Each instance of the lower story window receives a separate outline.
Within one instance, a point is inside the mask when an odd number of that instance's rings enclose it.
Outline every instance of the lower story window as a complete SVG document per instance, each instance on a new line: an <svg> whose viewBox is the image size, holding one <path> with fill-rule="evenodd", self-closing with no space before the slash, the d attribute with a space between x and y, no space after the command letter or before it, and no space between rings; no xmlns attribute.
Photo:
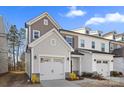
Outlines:
<svg viewBox="0 0 124 93"><path fill-rule="evenodd" d="M99 61L98 59L97 63L101 63L100 59Z"/></svg>
<svg viewBox="0 0 124 93"><path fill-rule="evenodd" d="M104 64L107 64L109 62L107 61L103 61Z"/></svg>

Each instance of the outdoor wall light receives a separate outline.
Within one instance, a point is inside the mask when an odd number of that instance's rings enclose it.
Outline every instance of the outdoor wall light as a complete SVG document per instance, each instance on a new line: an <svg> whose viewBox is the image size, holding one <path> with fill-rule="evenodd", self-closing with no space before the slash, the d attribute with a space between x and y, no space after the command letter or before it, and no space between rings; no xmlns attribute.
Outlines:
<svg viewBox="0 0 124 93"><path fill-rule="evenodd" d="M34 59L37 59L37 56L35 54Z"/></svg>
<svg viewBox="0 0 124 93"><path fill-rule="evenodd" d="M113 60L110 61L113 62Z"/></svg>
<svg viewBox="0 0 124 93"><path fill-rule="evenodd" d="M69 57L67 57L68 62L69 61Z"/></svg>
<svg viewBox="0 0 124 93"><path fill-rule="evenodd" d="M96 61L96 59L93 60Z"/></svg>

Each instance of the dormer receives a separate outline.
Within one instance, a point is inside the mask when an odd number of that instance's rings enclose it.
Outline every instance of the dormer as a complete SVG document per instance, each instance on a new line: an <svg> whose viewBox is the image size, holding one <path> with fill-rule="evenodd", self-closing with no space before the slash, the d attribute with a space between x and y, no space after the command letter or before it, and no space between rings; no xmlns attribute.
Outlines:
<svg viewBox="0 0 124 93"><path fill-rule="evenodd" d="M115 32L117 31L112 31L107 33L101 36L103 37L103 38L111 40L115 40L115 37L117 33Z"/></svg>
<svg viewBox="0 0 124 93"><path fill-rule="evenodd" d="M95 30L94 31L90 31L90 35L96 36L100 36L101 38L102 32L103 31Z"/></svg>
<svg viewBox="0 0 124 93"><path fill-rule="evenodd" d="M82 28L80 28L72 30L70 31L72 31L83 34L88 34L88 36L91 30L90 28L86 27Z"/></svg>
<svg viewBox="0 0 124 93"><path fill-rule="evenodd" d="M117 41L121 41L124 42L124 33L120 33L122 34L117 34L115 37L116 42Z"/></svg>

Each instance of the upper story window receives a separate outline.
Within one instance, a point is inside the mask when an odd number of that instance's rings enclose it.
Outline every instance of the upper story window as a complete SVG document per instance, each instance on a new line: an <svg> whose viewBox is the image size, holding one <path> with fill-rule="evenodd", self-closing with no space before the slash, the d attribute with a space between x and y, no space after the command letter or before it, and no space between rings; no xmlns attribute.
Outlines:
<svg viewBox="0 0 124 93"><path fill-rule="evenodd" d="M122 37L122 41L124 41L124 37Z"/></svg>
<svg viewBox="0 0 124 93"><path fill-rule="evenodd" d="M40 31L36 30L33 30L33 39L36 39L40 37Z"/></svg>
<svg viewBox="0 0 124 93"><path fill-rule="evenodd" d="M86 30L86 34L89 34L89 30Z"/></svg>
<svg viewBox="0 0 124 93"><path fill-rule="evenodd" d="M104 52L105 52L105 44L103 42L101 45L101 51Z"/></svg>
<svg viewBox="0 0 124 93"><path fill-rule="evenodd" d="M96 42L92 41L92 48L95 49L95 43Z"/></svg>
<svg viewBox="0 0 124 93"><path fill-rule="evenodd" d="M85 47L85 42L82 38L80 41L80 47Z"/></svg>
<svg viewBox="0 0 124 93"><path fill-rule="evenodd" d="M68 43L72 46L73 46L73 37L71 36L66 36L65 38Z"/></svg>
<svg viewBox="0 0 124 93"><path fill-rule="evenodd" d="M43 21L44 25L48 25L48 19L44 19Z"/></svg>

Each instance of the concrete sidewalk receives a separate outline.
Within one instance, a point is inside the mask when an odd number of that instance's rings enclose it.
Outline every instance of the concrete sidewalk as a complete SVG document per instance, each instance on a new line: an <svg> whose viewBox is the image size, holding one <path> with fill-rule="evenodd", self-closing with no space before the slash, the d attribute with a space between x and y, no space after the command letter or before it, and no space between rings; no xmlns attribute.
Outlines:
<svg viewBox="0 0 124 93"><path fill-rule="evenodd" d="M43 80L45 81L41 81L42 86L45 87L81 87L79 85L66 80Z"/></svg>

